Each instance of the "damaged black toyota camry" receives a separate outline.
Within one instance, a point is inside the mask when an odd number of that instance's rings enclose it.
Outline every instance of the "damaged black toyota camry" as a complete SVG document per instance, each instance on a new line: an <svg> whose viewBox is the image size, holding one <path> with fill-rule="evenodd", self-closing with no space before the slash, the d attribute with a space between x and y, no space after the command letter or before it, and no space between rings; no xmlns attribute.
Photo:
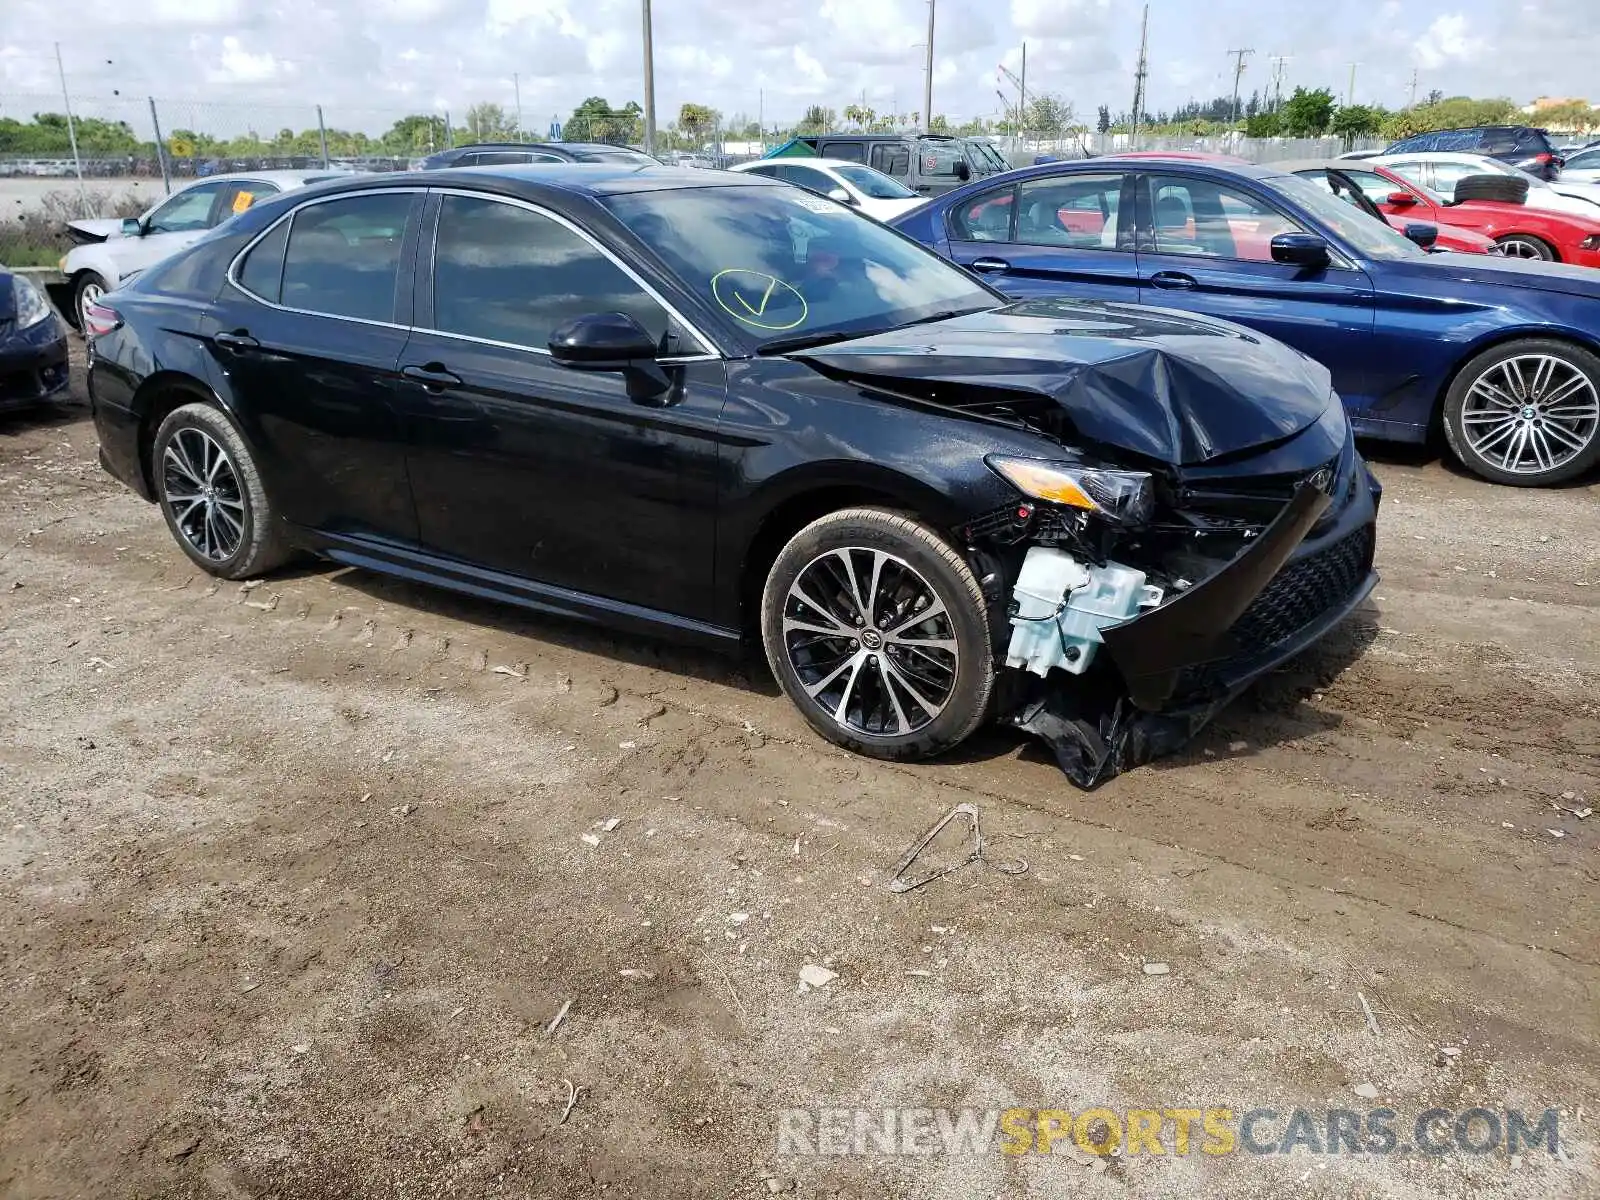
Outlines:
<svg viewBox="0 0 1600 1200"><path fill-rule="evenodd" d="M105 467L161 509L179 548L203 569L230 580L259 575L301 552L573 618L730 648L759 639L781 687L822 735L864 755L905 759L944 751L993 718L1043 737L1074 782L1087 787L1176 746L1254 678L1321 638L1370 592L1378 494L1324 368L1278 343L1228 323L1134 306L1057 300L1010 303L963 271L832 200L749 174L564 164L345 179L258 204L91 308L90 389Z"/></svg>

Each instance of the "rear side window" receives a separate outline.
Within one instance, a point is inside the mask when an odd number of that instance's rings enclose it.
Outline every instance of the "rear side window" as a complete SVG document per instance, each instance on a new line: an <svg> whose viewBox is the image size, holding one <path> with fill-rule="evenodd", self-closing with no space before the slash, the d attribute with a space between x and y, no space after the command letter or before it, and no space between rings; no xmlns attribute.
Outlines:
<svg viewBox="0 0 1600 1200"><path fill-rule="evenodd" d="M824 147L821 157L837 159L861 163L865 162L864 146L860 143L850 142L829 142Z"/></svg>
<svg viewBox="0 0 1600 1200"><path fill-rule="evenodd" d="M310 205L295 213L289 233L281 285L281 303L289 308L341 317L387 322L393 320L402 240L413 199L410 193L388 193L351 197Z"/></svg>
<svg viewBox="0 0 1600 1200"><path fill-rule="evenodd" d="M1519 135L1517 129L1492 129L1483 131L1478 145L1483 153L1493 156L1508 155L1516 152L1519 144Z"/></svg>
<svg viewBox="0 0 1600 1200"><path fill-rule="evenodd" d="M1553 148L1544 132L1533 128L1524 128L1518 131L1515 148L1516 152L1532 155L1553 152Z"/></svg>
<svg viewBox="0 0 1600 1200"><path fill-rule="evenodd" d="M881 144L872 147L870 165L885 174L892 176L904 176L909 174L910 162L910 149L902 144Z"/></svg>
<svg viewBox="0 0 1600 1200"><path fill-rule="evenodd" d="M257 297L275 304L280 300L285 250L287 246L290 222L286 220L278 224L247 253L236 274L240 286Z"/></svg>
<svg viewBox="0 0 1600 1200"><path fill-rule="evenodd" d="M516 205L472 197L448 195L442 199L437 232L434 273L434 324L437 330L522 347L545 349L554 329L577 316L617 311L633 317L660 342L667 331L668 316L658 303L608 257L570 229L551 218Z"/></svg>
<svg viewBox="0 0 1600 1200"><path fill-rule="evenodd" d="M1020 185L1015 241L1024 244L1090 249L1133 249L1131 229L1119 230L1119 204L1123 183L1122 174L1080 175L1028 180Z"/></svg>
<svg viewBox="0 0 1600 1200"><path fill-rule="evenodd" d="M949 220L951 237L956 240L1005 242L1011 239L1012 219L1016 209L1016 187L1009 187L982 194L952 209Z"/></svg>

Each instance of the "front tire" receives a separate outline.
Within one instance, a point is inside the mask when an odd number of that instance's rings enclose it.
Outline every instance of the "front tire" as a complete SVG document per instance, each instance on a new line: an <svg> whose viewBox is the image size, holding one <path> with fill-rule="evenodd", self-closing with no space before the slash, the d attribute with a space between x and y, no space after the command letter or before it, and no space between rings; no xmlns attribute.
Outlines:
<svg viewBox="0 0 1600 1200"><path fill-rule="evenodd" d="M1541 238L1528 234L1511 234L1496 239L1496 243L1501 249L1504 257L1543 261L1558 261L1558 255L1552 246Z"/></svg>
<svg viewBox="0 0 1600 1200"><path fill-rule="evenodd" d="M249 450L228 417L210 404L192 403L176 408L161 424L153 441L151 474L169 531L189 558L208 573L227 579L245 579L280 566L290 556L280 524Z"/></svg>
<svg viewBox="0 0 1600 1200"><path fill-rule="evenodd" d="M965 559L937 532L912 518L879 509L857 508L831 513L806 526L788 542L771 568L762 596L761 627L768 662L781 687L816 731L834 743L866 756L902 760L926 757L953 747L973 732L986 716L995 681L987 609L979 582Z"/></svg>
<svg viewBox="0 0 1600 1200"><path fill-rule="evenodd" d="M82 334L87 328L85 310L90 304L95 303L110 289L105 278L93 271L87 270L79 273L75 281L73 291L73 313L78 331Z"/></svg>
<svg viewBox="0 0 1600 1200"><path fill-rule="evenodd" d="M1444 432L1452 452L1470 471L1494 482L1523 487L1549 486L1577 477L1600 461L1600 357L1568 343L1545 339L1523 339L1490 349L1469 362L1458 374L1447 395L1443 415Z"/></svg>

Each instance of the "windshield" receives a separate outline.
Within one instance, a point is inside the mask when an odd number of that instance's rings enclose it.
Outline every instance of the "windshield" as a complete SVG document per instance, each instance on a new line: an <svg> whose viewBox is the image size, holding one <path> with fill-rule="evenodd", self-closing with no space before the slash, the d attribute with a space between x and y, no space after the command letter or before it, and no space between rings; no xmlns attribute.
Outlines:
<svg viewBox="0 0 1600 1200"><path fill-rule="evenodd" d="M631 162L643 165L660 165L658 161L650 156L626 146L618 146L602 149L587 149L571 151L577 161L592 163L611 162Z"/></svg>
<svg viewBox="0 0 1600 1200"><path fill-rule="evenodd" d="M852 164L832 168L835 174L850 184L867 197L875 199L917 199L917 193L873 168Z"/></svg>
<svg viewBox="0 0 1600 1200"><path fill-rule="evenodd" d="M1389 225L1370 216L1346 201L1335 197L1329 190L1297 175L1285 175L1272 178L1266 182L1299 205L1364 257L1380 260L1396 260L1420 256L1427 253Z"/></svg>
<svg viewBox="0 0 1600 1200"><path fill-rule="evenodd" d="M960 270L884 226L830 200L793 188L752 185L726 186L631 193L604 199L612 213L664 261L684 287L721 312L760 346L823 335L858 336L945 314L995 308L1003 301Z"/></svg>
<svg viewBox="0 0 1600 1200"><path fill-rule="evenodd" d="M967 144L977 151L979 156L987 163L987 173L1003 172L1011 169L1009 164L990 143L978 141L972 141Z"/></svg>

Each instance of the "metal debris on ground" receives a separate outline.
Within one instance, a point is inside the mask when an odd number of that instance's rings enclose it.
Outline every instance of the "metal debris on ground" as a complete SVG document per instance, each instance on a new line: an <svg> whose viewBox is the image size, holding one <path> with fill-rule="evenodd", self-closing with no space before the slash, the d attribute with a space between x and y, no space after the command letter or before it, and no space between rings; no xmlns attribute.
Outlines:
<svg viewBox="0 0 1600 1200"><path fill-rule="evenodd" d="M624 968L619 971L620 977L631 979L638 979L647 981L654 980L656 976L654 973L646 970L633 968Z"/></svg>
<svg viewBox="0 0 1600 1200"><path fill-rule="evenodd" d="M799 977L802 985L812 988L821 988L825 986L837 977L837 973L819 965L807 964L799 971Z"/></svg>
<svg viewBox="0 0 1600 1200"><path fill-rule="evenodd" d="M1143 966L1143 973L1148 976L1164 976L1170 974L1170 968L1168 964L1161 962L1146 962Z"/></svg>
<svg viewBox="0 0 1600 1200"><path fill-rule="evenodd" d="M574 999L568 999L561 1007L546 1029L547 1036L553 1036L568 1014L574 1003Z"/></svg>
<svg viewBox="0 0 1600 1200"><path fill-rule="evenodd" d="M1376 1038L1381 1038L1381 1032L1374 1012L1363 994L1359 990L1356 994L1364 1014L1366 1023L1371 1034Z"/></svg>
<svg viewBox="0 0 1600 1200"><path fill-rule="evenodd" d="M585 1089L574 1085L569 1079L562 1079L568 1090L568 1098L558 1124L564 1125L577 1103L580 1096Z"/></svg>
<svg viewBox="0 0 1600 1200"><path fill-rule="evenodd" d="M937 821L911 845L892 869L888 887L891 892L899 894L918 889L971 863L986 861L977 805L965 802L957 805ZM906 879L905 874L948 823L960 817L966 818L970 825L971 847L966 856L951 864L918 878ZM1025 860L1018 859L1010 862L991 862L987 865L1006 874L1019 875L1029 871L1029 866Z"/></svg>
<svg viewBox="0 0 1600 1200"><path fill-rule="evenodd" d="M613 817L605 821L601 826L602 832L608 833L613 831L621 824L621 818Z"/></svg>

